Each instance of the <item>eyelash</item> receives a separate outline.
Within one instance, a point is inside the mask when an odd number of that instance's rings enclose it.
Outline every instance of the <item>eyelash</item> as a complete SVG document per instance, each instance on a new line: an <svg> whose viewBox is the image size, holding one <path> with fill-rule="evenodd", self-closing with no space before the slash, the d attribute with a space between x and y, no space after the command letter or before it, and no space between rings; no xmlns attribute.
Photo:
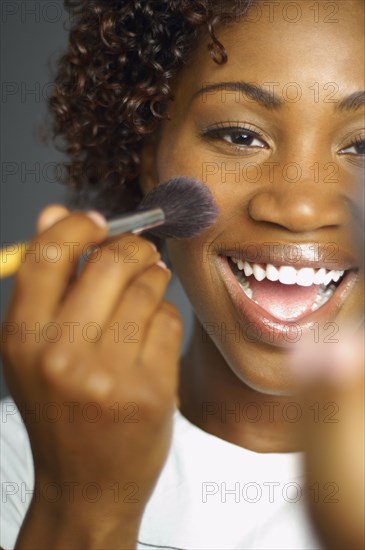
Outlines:
<svg viewBox="0 0 365 550"><path fill-rule="evenodd" d="M364 155L361 153L349 153L343 152L347 149L349 149L353 147L359 146L365 142L365 137L363 134L362 136L358 136L354 138L352 142L348 145L344 147L343 146L339 152L339 154L362 157Z"/></svg>
<svg viewBox="0 0 365 550"><path fill-rule="evenodd" d="M242 152L242 151L250 149L267 149L268 145L262 133L257 128L253 128L250 124L244 122L244 126L237 122L229 121L217 123L215 125L206 127L199 132L200 137L210 140L222 140L229 146ZM223 139L224 134L233 136L234 134L238 135L246 134L250 137L258 140L263 143L262 147L246 145L238 145Z"/></svg>
<svg viewBox="0 0 365 550"><path fill-rule="evenodd" d="M223 140L227 146L232 147L240 152L251 149L266 149L269 147L262 133L258 129L251 126L251 125L245 122L243 127L239 122L227 121L223 122L219 122L212 126L208 126L199 132L199 137L210 140ZM239 145L232 143L222 138L225 135L235 135L246 134L254 139L260 140L263 144L261 147L249 145ZM340 149L339 154L362 157L363 153L355 153L343 152L347 149L359 146L365 142L365 136L358 136L348 145Z"/></svg>

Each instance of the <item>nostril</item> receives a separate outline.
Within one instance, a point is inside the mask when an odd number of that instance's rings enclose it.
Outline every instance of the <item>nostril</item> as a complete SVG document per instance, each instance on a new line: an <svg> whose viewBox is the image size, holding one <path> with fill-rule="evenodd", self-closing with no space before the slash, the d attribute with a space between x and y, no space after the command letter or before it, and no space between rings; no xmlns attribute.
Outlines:
<svg viewBox="0 0 365 550"><path fill-rule="evenodd" d="M318 189L312 193L310 189L303 186L299 189L298 184L294 184L283 190L281 185L279 190L274 190L270 192L264 191L260 192L252 197L248 205L248 213L252 220L259 222L268 223L275 226L286 229L294 233L311 232L324 227L336 227L346 222L346 214L343 202L336 197L321 196L319 199Z"/></svg>

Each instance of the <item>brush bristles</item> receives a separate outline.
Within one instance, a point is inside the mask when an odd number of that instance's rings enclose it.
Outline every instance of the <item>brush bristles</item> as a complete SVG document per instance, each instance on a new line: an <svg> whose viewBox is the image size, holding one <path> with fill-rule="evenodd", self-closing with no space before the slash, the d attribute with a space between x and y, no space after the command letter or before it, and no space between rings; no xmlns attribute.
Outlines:
<svg viewBox="0 0 365 550"><path fill-rule="evenodd" d="M165 223L160 226L149 230L149 233L160 238L173 238L177 239L186 238L190 238L197 235L202 231L210 226L215 220L218 214L218 208L215 203L209 189L200 182L192 178L184 177L174 177L166 182L157 186L148 192L139 206L137 210L142 210L159 207L164 211L166 219Z"/></svg>

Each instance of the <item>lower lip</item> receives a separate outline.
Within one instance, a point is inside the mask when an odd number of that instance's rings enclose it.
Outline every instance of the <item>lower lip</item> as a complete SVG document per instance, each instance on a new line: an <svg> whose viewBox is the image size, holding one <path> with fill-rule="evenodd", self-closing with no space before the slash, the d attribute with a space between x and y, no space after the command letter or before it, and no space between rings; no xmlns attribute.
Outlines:
<svg viewBox="0 0 365 550"><path fill-rule="evenodd" d="M286 321L276 319L247 296L241 288L230 267L226 256L218 256L218 268L240 321L244 328L244 334L249 341L261 341L268 344L287 347L297 343L303 335L314 329L315 324L335 318L357 281L359 275L354 271L349 271L345 276L329 300L317 310L295 321Z"/></svg>

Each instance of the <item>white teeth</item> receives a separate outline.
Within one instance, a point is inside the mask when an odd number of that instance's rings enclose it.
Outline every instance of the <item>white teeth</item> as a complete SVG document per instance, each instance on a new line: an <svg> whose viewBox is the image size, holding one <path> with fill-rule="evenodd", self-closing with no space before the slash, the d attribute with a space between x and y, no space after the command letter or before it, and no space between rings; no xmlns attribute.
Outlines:
<svg viewBox="0 0 365 550"><path fill-rule="evenodd" d="M257 264L253 264L253 274L256 280L260 282L261 281L266 278L266 270L261 267L261 266Z"/></svg>
<svg viewBox="0 0 365 550"><path fill-rule="evenodd" d="M249 282L245 279L241 281L240 282L239 284L245 289L250 288L250 286Z"/></svg>
<svg viewBox="0 0 365 550"><path fill-rule="evenodd" d="M319 284L317 285L323 284L325 279L326 273L326 269L322 268L320 268L316 273L314 277L314 284Z"/></svg>
<svg viewBox="0 0 365 550"><path fill-rule="evenodd" d="M288 266L281 266L279 269L279 281L283 284L291 285L296 283L296 271L294 267Z"/></svg>
<svg viewBox="0 0 365 550"><path fill-rule="evenodd" d="M250 264L246 261L245 260L243 269L244 267L245 276L247 277L252 275L253 274L253 270Z"/></svg>
<svg viewBox="0 0 365 550"><path fill-rule="evenodd" d="M315 272L313 268L302 268L297 274L297 279L296 281L298 285L306 287L312 285L313 283L314 276Z"/></svg>
<svg viewBox="0 0 365 550"><path fill-rule="evenodd" d="M249 288L249 284L245 285L244 285L241 283L239 283L242 289L247 296L248 296L251 300L253 296L253 292L251 288Z"/></svg>
<svg viewBox="0 0 365 550"><path fill-rule="evenodd" d="M266 278L271 282L279 281L283 284L289 285L296 284L300 286L308 287L314 284L328 286L331 281L337 282L344 274L344 270L327 270L323 268L316 270L310 267L305 267L296 269L292 266L283 266L277 267L271 264L262 264L250 263L239 258L232 257L231 260L235 263L242 274L241 278L254 276L256 280L260 282Z"/></svg>
<svg viewBox="0 0 365 550"><path fill-rule="evenodd" d="M324 283L322 284L327 285L328 285L332 279L333 271L331 271L327 273L324 279Z"/></svg>
<svg viewBox="0 0 365 550"><path fill-rule="evenodd" d="M335 285L331 285L327 287L323 284L319 286L319 287L316 299L311 309L313 311L315 311L325 304L332 296L333 295L336 288Z"/></svg>
<svg viewBox="0 0 365 550"><path fill-rule="evenodd" d="M279 279L279 272L277 268L271 264L268 264L266 268L266 273L267 279L273 282L278 281Z"/></svg>
<svg viewBox="0 0 365 550"><path fill-rule="evenodd" d="M317 297L311 309L313 311L315 311L325 304L330 299L334 292L334 286L332 289L331 287L324 290L321 285L318 292Z"/></svg>
<svg viewBox="0 0 365 550"><path fill-rule="evenodd" d="M274 282L279 280L282 284L290 285L295 284L306 287L313 285L318 285L317 297L311 308L312 312L316 311L330 299L336 290L336 284L331 284L331 281L336 282L346 273L342 270L331 270L327 271L324 267L317 270L307 267L296 269L292 266L283 266L277 267L271 264L257 264L248 262L238 258L230 257L231 261L237 265L239 271L235 276L243 292L251 299L253 299L253 292L246 277L253 275L256 280L260 282L266 278Z"/></svg>
<svg viewBox="0 0 365 550"><path fill-rule="evenodd" d="M337 270L333 270L332 273L333 274L332 277L333 281L336 282L343 276L344 272L345 271Z"/></svg>

